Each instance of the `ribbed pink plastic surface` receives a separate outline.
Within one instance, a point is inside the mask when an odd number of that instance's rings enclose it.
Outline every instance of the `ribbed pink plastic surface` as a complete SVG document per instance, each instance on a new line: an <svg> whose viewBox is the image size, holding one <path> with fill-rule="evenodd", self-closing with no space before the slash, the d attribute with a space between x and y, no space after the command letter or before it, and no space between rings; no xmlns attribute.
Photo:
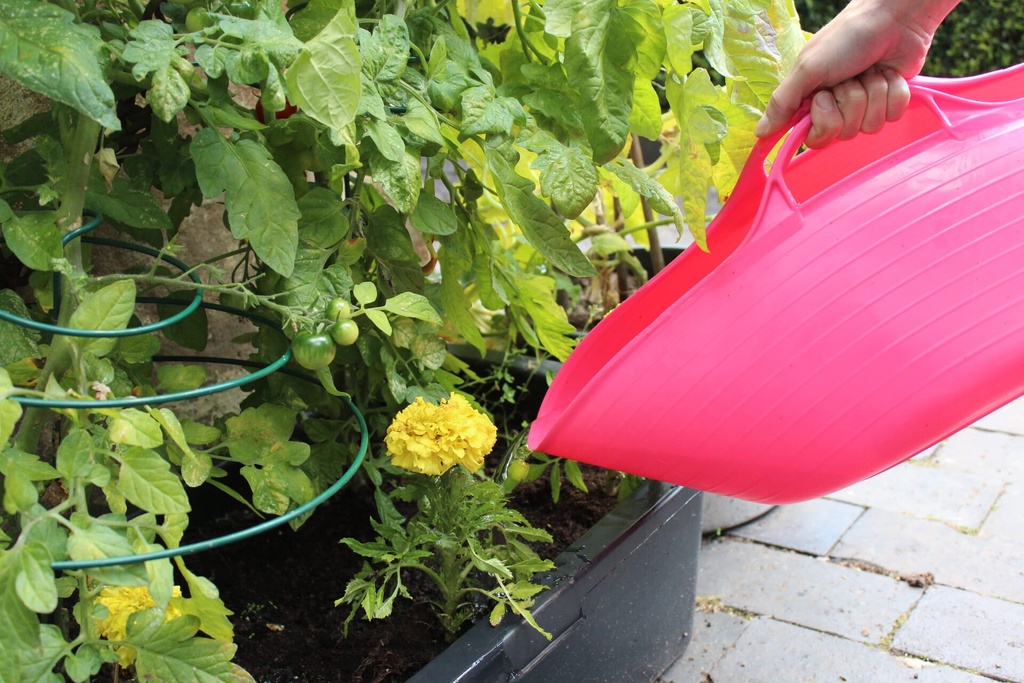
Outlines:
<svg viewBox="0 0 1024 683"><path fill-rule="evenodd" d="M970 79L914 79L910 111L882 132L794 156L810 125L805 116L785 141L767 178L764 163L778 139L758 142L731 198L708 229L709 254L691 247L589 333L559 371L529 432L531 449L751 501L788 503L826 494L887 470L1024 393L1024 66Z"/></svg>

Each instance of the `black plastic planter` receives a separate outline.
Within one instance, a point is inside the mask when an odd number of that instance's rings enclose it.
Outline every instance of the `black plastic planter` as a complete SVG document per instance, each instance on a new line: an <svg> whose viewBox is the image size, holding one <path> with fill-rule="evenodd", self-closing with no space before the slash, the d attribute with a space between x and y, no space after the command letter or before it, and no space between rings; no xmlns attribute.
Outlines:
<svg viewBox="0 0 1024 683"><path fill-rule="evenodd" d="M538 683L581 681L589 683L641 683L653 681L686 651L692 629L700 535L701 493L649 480L556 559L556 569L538 578L550 588L539 595L532 612L540 625L554 635L550 642L521 619L507 616L498 627L479 622L407 683L493 683L515 681Z"/></svg>

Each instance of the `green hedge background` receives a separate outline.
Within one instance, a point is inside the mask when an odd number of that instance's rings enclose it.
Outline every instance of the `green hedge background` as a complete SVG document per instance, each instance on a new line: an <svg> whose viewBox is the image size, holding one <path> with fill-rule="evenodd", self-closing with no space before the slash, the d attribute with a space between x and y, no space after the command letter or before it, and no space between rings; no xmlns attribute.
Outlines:
<svg viewBox="0 0 1024 683"><path fill-rule="evenodd" d="M1024 4L1018 0L990 0L986 2L964 0L949 16L937 32L923 73L935 76L962 76L982 73L1010 66L1024 61ZM805 31L817 31L846 5L845 0L794 0Z"/></svg>

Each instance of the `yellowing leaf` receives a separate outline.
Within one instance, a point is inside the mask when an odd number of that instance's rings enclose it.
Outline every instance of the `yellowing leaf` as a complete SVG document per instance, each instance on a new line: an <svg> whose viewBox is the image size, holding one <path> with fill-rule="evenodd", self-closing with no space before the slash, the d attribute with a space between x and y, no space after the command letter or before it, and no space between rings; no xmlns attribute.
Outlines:
<svg viewBox="0 0 1024 683"><path fill-rule="evenodd" d="M361 61L356 40L356 28L351 5L338 10L334 17L316 36L306 43L305 48L285 73L289 98L307 114L335 131L341 131L353 122L358 108L361 90L360 79Z"/></svg>
<svg viewBox="0 0 1024 683"><path fill-rule="evenodd" d="M109 422L108 431L110 438L114 443L147 448L155 448L163 443L163 435L159 423L147 414L137 409L123 409Z"/></svg>

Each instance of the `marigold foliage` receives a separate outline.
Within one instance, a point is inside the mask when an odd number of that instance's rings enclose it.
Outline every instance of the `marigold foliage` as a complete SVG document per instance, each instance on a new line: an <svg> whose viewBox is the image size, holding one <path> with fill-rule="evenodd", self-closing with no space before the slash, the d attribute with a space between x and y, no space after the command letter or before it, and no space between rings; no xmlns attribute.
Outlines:
<svg viewBox="0 0 1024 683"><path fill-rule="evenodd" d="M463 396L456 394L438 404L429 403L420 398L397 414L387 431L385 441L389 455L395 465L412 472L439 476L458 463L472 472L482 468L484 458L494 447L497 436L496 428L487 416L473 408Z"/></svg>

